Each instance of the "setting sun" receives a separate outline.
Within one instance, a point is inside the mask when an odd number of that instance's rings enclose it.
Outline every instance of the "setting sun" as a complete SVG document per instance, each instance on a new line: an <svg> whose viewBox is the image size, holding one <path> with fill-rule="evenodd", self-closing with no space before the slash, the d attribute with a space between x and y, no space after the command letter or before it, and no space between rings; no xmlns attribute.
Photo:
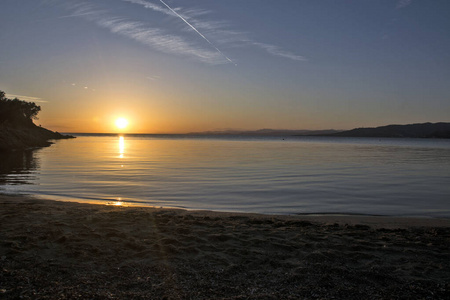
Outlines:
<svg viewBox="0 0 450 300"><path fill-rule="evenodd" d="M115 124L117 128L122 129L126 128L128 125L128 120L127 120L124 118L118 118L117 120L116 118Z"/></svg>

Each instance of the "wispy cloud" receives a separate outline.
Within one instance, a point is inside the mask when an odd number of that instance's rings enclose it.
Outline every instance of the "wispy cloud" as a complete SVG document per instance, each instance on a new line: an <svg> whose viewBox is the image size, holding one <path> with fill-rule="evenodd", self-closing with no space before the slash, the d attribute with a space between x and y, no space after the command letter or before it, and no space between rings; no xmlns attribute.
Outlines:
<svg viewBox="0 0 450 300"><path fill-rule="evenodd" d="M71 14L59 17L62 18L74 17L78 17L89 16L87 15L93 16L106 12L106 10L102 10L98 9L93 5L85 2L72 3L68 2L70 3L65 3L66 7L71 13Z"/></svg>
<svg viewBox="0 0 450 300"><path fill-rule="evenodd" d="M164 6L160 6L150 2L142 0L123 0L123 1L135 4L141 5L145 8L168 15L176 17L182 20L188 27L194 31L212 47L229 62L234 64L234 62L228 57L219 49L204 35L196 28L197 26L192 25L187 19L191 19L190 18L179 13L177 11L182 10L179 8L173 8L161 0L160 1ZM189 13L192 16L197 16L207 14L208 12L204 10L198 11L200 10L190 10Z"/></svg>
<svg viewBox="0 0 450 300"><path fill-rule="evenodd" d="M131 20L126 17L112 15L104 10L97 8L90 3L82 2L83 3L69 4L65 7L73 13L68 16L77 16L88 20L103 28L107 29L111 32L125 37L162 52L177 55L187 56L209 64L223 64L228 62L225 58L215 51L207 49L194 43L190 42L180 35L172 34L161 28L150 27L145 22ZM158 6L150 6L151 2L146 4L153 9L158 9ZM167 9L159 7L161 11ZM133 0L140 4L141 1Z"/></svg>
<svg viewBox="0 0 450 300"><path fill-rule="evenodd" d="M172 12L162 6L146 1L142 0L124 0L122 1L140 5L148 9L151 9L155 11L160 12L165 14L174 15Z"/></svg>
<svg viewBox="0 0 450 300"><path fill-rule="evenodd" d="M94 12L85 12L87 13L82 13L67 15L58 17L61 18L59 19L65 18L80 17L89 15L93 15L96 13Z"/></svg>
<svg viewBox="0 0 450 300"><path fill-rule="evenodd" d="M82 89L82 90L95 92L96 90L93 88L87 86L83 84L71 83L70 84L71 86L78 89Z"/></svg>
<svg viewBox="0 0 450 300"><path fill-rule="evenodd" d="M228 30L229 22L213 20L215 21L206 20L208 21L198 19L198 17L207 15L211 12L207 10L188 9L184 10L178 7L176 12L169 7L167 11L162 7L144 0L124 0L122 1L141 5L146 8L172 16L181 18L190 28L194 30L205 39L208 43L212 44L208 39L214 39L216 43L233 47L240 46L253 46L264 50L268 53L272 55L289 59L296 61L307 61L305 57L292 53L274 45L253 41L245 36L243 32ZM198 28L208 34L208 38L203 34L198 31ZM222 55L223 53L213 45ZM160 2L167 6L162 0Z"/></svg>
<svg viewBox="0 0 450 300"><path fill-rule="evenodd" d="M412 2L412 0L399 0L397 4L397 9L405 8L405 7L409 6Z"/></svg>
<svg viewBox="0 0 450 300"><path fill-rule="evenodd" d="M215 51L213 51L197 47L193 44L188 42L181 36L170 34L161 29L155 28L150 28L141 22L124 20L119 18L102 18L96 21L99 26L109 29L113 33L121 35L163 52L180 55L184 55L192 57L204 62L212 64L217 64L226 63L225 58Z"/></svg>
<svg viewBox="0 0 450 300"><path fill-rule="evenodd" d="M273 45L262 43L257 42L253 42L253 45L257 46L265 50L269 53L273 55L286 58L297 61L308 61L305 57L294 54L290 52L284 50L279 47Z"/></svg>
<svg viewBox="0 0 450 300"><path fill-rule="evenodd" d="M218 52L226 58L229 62L234 63L230 58L229 58L210 41L200 32L191 24L184 18L174 10L162 0L159 1L164 4L167 8L175 14L199 35L214 48Z"/></svg>
<svg viewBox="0 0 450 300"><path fill-rule="evenodd" d="M153 75L151 76L147 76L146 78L152 81L160 80L161 78L161 77L157 75Z"/></svg>
<svg viewBox="0 0 450 300"><path fill-rule="evenodd" d="M172 27L154 24L161 24L150 19L151 27L148 22L142 21L121 13L115 14L111 12L111 6L106 9L87 1L67 2L61 2L70 13L59 18L79 17L83 18L113 33L127 38L161 52L180 56L184 56L210 64L220 64L235 63L224 53L224 49L228 49L240 47L255 47L263 50L271 55L297 61L306 61L304 57L285 50L280 47L266 43L257 42L247 37L246 33L230 29L230 22L225 21L211 20L209 10L175 7L168 6L164 1L160 0L161 4L142 0L122 0L122 1L141 6L152 11L181 20L185 26L178 31ZM203 39L203 43L187 34L188 30Z"/></svg>
<svg viewBox="0 0 450 300"><path fill-rule="evenodd" d="M11 99L17 98L24 101L33 102L42 103L46 103L49 101L43 100L44 99L38 97L28 96L12 94L6 94L6 97L10 99Z"/></svg>

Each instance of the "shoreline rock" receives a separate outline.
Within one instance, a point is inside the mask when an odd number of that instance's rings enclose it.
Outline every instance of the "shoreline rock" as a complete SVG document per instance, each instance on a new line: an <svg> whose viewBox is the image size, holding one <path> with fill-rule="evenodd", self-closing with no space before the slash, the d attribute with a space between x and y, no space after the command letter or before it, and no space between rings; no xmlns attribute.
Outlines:
<svg viewBox="0 0 450 300"><path fill-rule="evenodd" d="M14 127L3 124L3 126L0 126L0 151L6 151L23 150L31 148L40 147L45 147L49 146L54 143L49 140L67 139L76 137L69 135L64 135L57 132L54 132L45 128L37 126L32 123L31 125L25 126Z"/></svg>

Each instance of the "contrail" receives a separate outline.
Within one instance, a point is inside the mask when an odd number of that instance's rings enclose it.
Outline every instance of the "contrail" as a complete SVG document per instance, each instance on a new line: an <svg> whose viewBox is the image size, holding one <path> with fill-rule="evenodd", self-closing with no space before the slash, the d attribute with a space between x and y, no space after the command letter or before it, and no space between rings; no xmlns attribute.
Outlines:
<svg viewBox="0 0 450 300"><path fill-rule="evenodd" d="M201 33L192 25L184 18L174 10L162 0L159 1L164 5L173 13L186 23L189 26L197 33L214 48L223 56L230 62L237 66L234 62L223 53L211 42Z"/></svg>

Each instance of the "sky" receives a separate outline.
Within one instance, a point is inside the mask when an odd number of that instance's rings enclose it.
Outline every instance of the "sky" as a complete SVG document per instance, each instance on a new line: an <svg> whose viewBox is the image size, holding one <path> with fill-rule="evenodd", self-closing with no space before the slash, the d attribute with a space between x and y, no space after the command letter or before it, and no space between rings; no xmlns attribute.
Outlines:
<svg viewBox="0 0 450 300"><path fill-rule="evenodd" d="M182 0L2 0L0 6L0 88L11 98L33 101L43 108L36 123L58 132L116 132L115 119L124 117L129 124L123 131L134 133L180 133L215 130L296 129L342 129L428 122L450 122L450 0L438 0Z"/></svg>

